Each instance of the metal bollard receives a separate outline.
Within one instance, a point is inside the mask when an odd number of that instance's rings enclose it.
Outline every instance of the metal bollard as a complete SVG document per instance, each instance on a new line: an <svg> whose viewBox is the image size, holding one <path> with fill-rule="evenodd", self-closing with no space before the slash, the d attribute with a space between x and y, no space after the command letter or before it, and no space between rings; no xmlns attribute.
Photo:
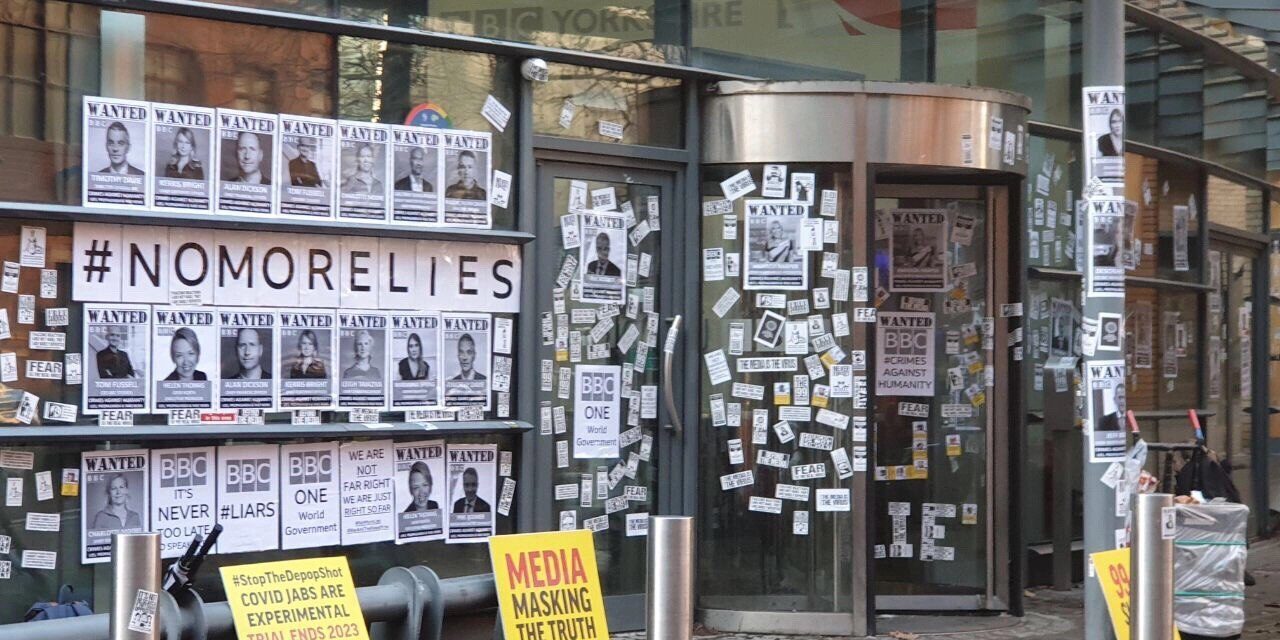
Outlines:
<svg viewBox="0 0 1280 640"><path fill-rule="evenodd" d="M694 606L694 522L691 516L650 516L647 554L646 613L647 630L646 637L650 640L691 640Z"/></svg>
<svg viewBox="0 0 1280 640"><path fill-rule="evenodd" d="M1138 494L1136 498L1133 521L1133 541L1130 554L1130 582L1131 600L1130 623L1132 640L1172 640L1174 631L1173 612L1173 569L1174 563L1172 530L1165 530L1163 516L1165 508L1173 509L1173 496L1169 494Z"/></svg>
<svg viewBox="0 0 1280 640"><path fill-rule="evenodd" d="M160 554L160 535L154 533L114 534L112 544L112 575L113 599L110 616L110 640L159 640L161 636L158 599L161 588L162 569ZM131 629L131 620L135 607L140 604L144 614ZM146 594L139 598L140 591L150 592L150 603ZM148 622L145 613L148 609L152 613Z"/></svg>

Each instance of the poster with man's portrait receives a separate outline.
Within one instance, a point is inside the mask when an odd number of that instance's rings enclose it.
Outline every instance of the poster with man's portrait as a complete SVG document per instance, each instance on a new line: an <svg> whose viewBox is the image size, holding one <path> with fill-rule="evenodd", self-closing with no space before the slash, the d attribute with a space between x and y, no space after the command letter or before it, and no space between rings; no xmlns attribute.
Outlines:
<svg viewBox="0 0 1280 640"><path fill-rule="evenodd" d="M206 108L164 104L152 104L152 159L150 166L153 206L157 210L179 212L208 212L212 209L213 197L215 110Z"/></svg>
<svg viewBox="0 0 1280 640"><path fill-rule="evenodd" d="M84 206L144 210L148 208L150 182L146 180L150 142L151 107L149 103L136 101L86 96L83 101L82 200Z"/></svg>
<svg viewBox="0 0 1280 640"><path fill-rule="evenodd" d="M381 222L386 220L390 189L388 187L388 157L391 137L390 128L386 125L363 122L338 121L340 149L338 218Z"/></svg>
<svg viewBox="0 0 1280 640"><path fill-rule="evenodd" d="M278 119L277 115L226 109L217 109L217 149L216 208L219 213L271 215L277 210L274 188L278 135Z"/></svg>
<svg viewBox="0 0 1280 640"><path fill-rule="evenodd" d="M396 543L403 544L443 539L445 535L445 501L447 475L445 469L445 441L441 440L396 443L394 450L395 460L396 506L397 519L396 528Z"/></svg>
<svg viewBox="0 0 1280 640"><path fill-rule="evenodd" d="M1073 355L1074 329L1074 307L1070 300L1059 298L1052 298L1050 308L1050 355L1056 357L1065 357Z"/></svg>
<svg viewBox="0 0 1280 640"><path fill-rule="evenodd" d="M279 179L277 186L280 214L322 218L333 218L334 204L335 149L337 142L337 125L333 120L287 115L280 115L280 132Z"/></svg>
<svg viewBox="0 0 1280 640"><path fill-rule="evenodd" d="M444 185L443 222L449 226L479 228L490 228L492 223L488 189L491 172L491 134L487 132L454 131L444 130L441 134L444 168L442 181Z"/></svg>
<svg viewBox="0 0 1280 640"><path fill-rule="evenodd" d="M441 358L445 407L479 407L486 411L490 409L491 339L492 317L488 314L446 314L441 315L443 352Z"/></svg>
<svg viewBox="0 0 1280 640"><path fill-rule="evenodd" d="M494 533L495 520L493 511L496 503L497 476L497 445L451 445L446 449L448 482L447 503L448 507L447 543L482 543Z"/></svg>
<svg viewBox="0 0 1280 640"><path fill-rule="evenodd" d="M338 406L343 408L360 407L383 408L387 405L387 376L385 370L387 363L387 316L376 312L339 312L338 369Z"/></svg>
<svg viewBox="0 0 1280 640"><path fill-rule="evenodd" d="M620 214L609 214L592 211L579 214L581 239L579 250L581 301L585 303L602 304L622 304L625 299L625 273L624 268L627 252L627 238L625 218Z"/></svg>
<svg viewBox="0 0 1280 640"><path fill-rule="evenodd" d="M82 452L80 499L81 517L81 561L85 564L110 562L112 549L112 536L117 533L142 533L148 531L150 507L148 453L145 449Z"/></svg>
<svg viewBox="0 0 1280 640"><path fill-rule="evenodd" d="M218 396L218 407L225 409L272 409L274 405L274 382L278 372L274 371L277 318L275 311L246 308L217 310L219 321L220 374Z"/></svg>
<svg viewBox="0 0 1280 640"><path fill-rule="evenodd" d="M743 289L748 290L806 290L808 281L808 251L801 248L801 229L808 216L809 206L796 202L772 200L749 200L744 200L747 250L747 258L743 271Z"/></svg>
<svg viewBox="0 0 1280 640"><path fill-rule="evenodd" d="M280 372L279 393L279 408L284 409L328 409L334 407L336 398L335 383L334 341L337 333L335 313L331 310L290 309L279 311L279 342L278 357L275 369Z"/></svg>
<svg viewBox="0 0 1280 640"><path fill-rule="evenodd" d="M1126 451L1125 415L1126 411L1125 364L1123 360L1089 361L1084 366L1084 386L1087 394L1085 427L1091 463L1125 458Z"/></svg>
<svg viewBox="0 0 1280 640"><path fill-rule="evenodd" d="M442 194L442 167L440 161L440 132L421 127L405 126L393 126L391 130L393 142L393 184L392 221L419 224L435 224L439 222L439 213Z"/></svg>
<svg viewBox="0 0 1280 640"><path fill-rule="evenodd" d="M156 412L168 412L175 409L211 409L215 406L214 383L217 379L219 355L217 317L213 310L156 307L153 312L152 339L153 405Z"/></svg>
<svg viewBox="0 0 1280 640"><path fill-rule="evenodd" d="M440 372L440 318L438 314L391 314L391 345L388 369L391 373L391 409L425 409L439 406Z"/></svg>
<svg viewBox="0 0 1280 640"><path fill-rule="evenodd" d="M1083 92L1084 108L1084 122L1087 159L1085 181L1087 185L1095 177L1106 185L1123 186L1125 121L1125 86L1108 86L1103 87L1086 87Z"/></svg>
<svg viewBox="0 0 1280 640"><path fill-rule="evenodd" d="M83 414L98 415L104 410L131 410L137 412L146 412L150 406L148 378L150 342L151 308L144 305L97 305L85 304L84 309L84 343L83 352L89 361L85 363L83 393Z"/></svg>
<svg viewBox="0 0 1280 640"><path fill-rule="evenodd" d="M891 221L890 238L890 265L889 292L938 292L947 291L949 287L949 270L947 266L947 246L948 214L946 209L896 209L889 212Z"/></svg>
<svg viewBox="0 0 1280 640"><path fill-rule="evenodd" d="M1126 205L1123 197L1100 197L1096 196L1085 201L1087 239L1085 272L1090 274L1088 295L1103 297L1123 297L1125 272L1121 255L1125 241L1124 221Z"/></svg>

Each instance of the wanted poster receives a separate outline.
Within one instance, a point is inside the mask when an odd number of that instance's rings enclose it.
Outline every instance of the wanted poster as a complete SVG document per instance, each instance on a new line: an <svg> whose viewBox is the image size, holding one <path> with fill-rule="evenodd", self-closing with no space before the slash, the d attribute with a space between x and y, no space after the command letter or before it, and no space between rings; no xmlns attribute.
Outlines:
<svg viewBox="0 0 1280 640"><path fill-rule="evenodd" d="M1134 307L1132 324L1134 351L1134 367L1138 369L1153 369L1153 305L1146 301L1140 301L1135 303Z"/></svg>
<svg viewBox="0 0 1280 640"><path fill-rule="evenodd" d="M217 453L217 522L224 527L216 545L216 551L220 554L278 549L280 520L279 445L219 446Z"/></svg>
<svg viewBox="0 0 1280 640"><path fill-rule="evenodd" d="M218 406L223 409L273 409L274 383L272 365L275 360L276 331L277 317L275 311L245 308L229 308L217 310L220 357L220 372L218 391Z"/></svg>
<svg viewBox="0 0 1280 640"><path fill-rule="evenodd" d="M279 331L279 346L275 369L280 373L278 406L282 409L328 409L334 407L336 394L335 381L335 364L336 316L333 310L300 310L280 310L278 315Z"/></svg>
<svg viewBox="0 0 1280 640"><path fill-rule="evenodd" d="M150 451L151 531L160 534L161 558L176 558L184 554L194 535L208 536L216 521L215 446L189 448L154 450Z"/></svg>
<svg viewBox="0 0 1280 640"><path fill-rule="evenodd" d="M391 130L393 162L392 220L396 222L420 224L434 224L439 222L441 191L437 188L441 183L442 167L440 161L440 131L410 126L393 126Z"/></svg>
<svg viewBox="0 0 1280 640"><path fill-rule="evenodd" d="M341 543L340 520L341 499L337 442L310 442L280 446L280 458L282 466L281 483L281 549L287 550L337 545Z"/></svg>
<svg viewBox="0 0 1280 640"><path fill-rule="evenodd" d="M621 367L612 365L577 365L574 369L575 402L573 406L573 458L578 459L619 458L619 441L622 382Z"/></svg>
<svg viewBox="0 0 1280 640"><path fill-rule="evenodd" d="M1125 414L1126 410L1125 377L1125 364L1122 359L1084 362L1084 386L1086 393L1086 414L1085 427L1091 463L1122 459L1126 456Z"/></svg>
<svg viewBox="0 0 1280 640"><path fill-rule="evenodd" d="M148 451L144 449L109 451L88 451L82 453L81 473L82 485L80 490L82 562L88 564L109 562L111 558L112 536L117 533L141 533L149 531L148 517L150 510Z"/></svg>
<svg viewBox="0 0 1280 640"><path fill-rule="evenodd" d="M395 515L393 510L395 505L393 446L391 439L360 442L345 442L340 445L341 509L341 538L343 546L391 540L395 537Z"/></svg>
<svg viewBox="0 0 1280 640"><path fill-rule="evenodd" d="M450 226L480 228L491 228L492 222L488 191L488 180L491 173L491 135L487 132L475 132L442 130L440 134L444 167L442 181L444 185L443 212L443 224Z"/></svg>
<svg viewBox="0 0 1280 640"><path fill-rule="evenodd" d="M1189 233L1189 207L1182 205L1176 205L1172 207L1173 219L1173 259L1175 271L1189 271L1188 237Z"/></svg>
<svg viewBox="0 0 1280 640"><path fill-rule="evenodd" d="M1074 307L1070 299L1052 298L1050 306L1050 355L1056 357L1066 357L1074 354Z"/></svg>
<svg viewBox="0 0 1280 640"><path fill-rule="evenodd" d="M935 325L935 313L879 312L876 319L877 359L876 394L886 396L922 396L933 397L934 391L935 351L934 347Z"/></svg>
<svg viewBox="0 0 1280 640"><path fill-rule="evenodd" d="M489 377L491 358L491 316L487 314L447 314L442 314L442 341L441 370L445 407L479 407L486 411L490 409L490 386Z"/></svg>
<svg viewBox="0 0 1280 640"><path fill-rule="evenodd" d="M948 212L944 209L898 209L889 211L891 224L889 291L894 292L938 292L947 291L949 287L948 269L946 263L947 248Z"/></svg>
<svg viewBox="0 0 1280 640"><path fill-rule="evenodd" d="M1125 272L1121 256L1124 240L1125 200L1121 197L1102 196L1089 198L1083 203L1086 209L1087 241L1085 256L1087 262L1085 271L1088 284L1087 295L1101 297L1124 297Z"/></svg>
<svg viewBox="0 0 1280 640"><path fill-rule="evenodd" d="M386 406L387 378L385 374L388 320L385 315L375 312L338 312L339 333L338 346L338 407L363 407L382 408Z"/></svg>
<svg viewBox="0 0 1280 640"><path fill-rule="evenodd" d="M338 181L338 218L381 222L386 220L389 201L387 182L389 175L388 158L391 137L390 128L386 125L360 122L338 121L340 151Z"/></svg>
<svg viewBox="0 0 1280 640"><path fill-rule="evenodd" d="M440 318L438 314L391 314L390 319L391 345L387 370L391 372L391 409L421 409L438 407L440 403Z"/></svg>
<svg viewBox="0 0 1280 640"><path fill-rule="evenodd" d="M801 248L801 229L808 214L809 207L803 203L773 200L745 200L745 215L747 250L747 259L743 269L743 290L804 290L808 288L808 252Z"/></svg>
<svg viewBox="0 0 1280 640"><path fill-rule="evenodd" d="M213 202L213 185L215 109L164 104L152 104L152 159L150 163L153 208L157 210L179 212L210 212Z"/></svg>
<svg viewBox="0 0 1280 640"><path fill-rule="evenodd" d="M394 452L396 495L396 543L401 544L444 539L444 512L440 503L444 501L445 461L445 442L441 440L395 443ZM441 483L440 489L436 490L437 482Z"/></svg>
<svg viewBox="0 0 1280 640"><path fill-rule="evenodd" d="M147 178L148 154L151 145L150 134L151 107L149 103L126 100L85 96L83 101L82 200L84 206L144 210L148 207L150 182Z"/></svg>
<svg viewBox="0 0 1280 640"><path fill-rule="evenodd" d="M211 409L215 407L214 382L217 378L219 350L217 315L213 310L158 307L153 310L152 335L153 407L156 412L168 412L175 409Z"/></svg>
<svg viewBox="0 0 1280 640"><path fill-rule="evenodd" d="M332 219L334 210L334 182L337 139L336 121L282 114L279 119L280 128L278 197L280 214Z"/></svg>
<svg viewBox="0 0 1280 640"><path fill-rule="evenodd" d="M497 479L497 445L451 445L446 450L449 513L447 523L447 543L478 543L483 542L496 531L491 505L495 502Z"/></svg>
<svg viewBox="0 0 1280 640"><path fill-rule="evenodd" d="M1094 178L1111 187L1123 187L1124 165L1125 107L1125 86L1103 86L1099 87L1085 87L1083 91L1084 136L1087 160L1084 181L1089 185Z"/></svg>
<svg viewBox="0 0 1280 640"><path fill-rule="evenodd" d="M601 304L605 303L620 304L624 303L626 283L621 265L626 256L626 225L624 216L593 211L580 214L581 238L579 262L580 266L581 301L585 303Z"/></svg>
<svg viewBox="0 0 1280 640"><path fill-rule="evenodd" d="M85 304L84 309L84 339L83 352L91 361L86 368L82 393L84 414L97 415L106 410L130 410L144 413L150 406L150 401L147 371L149 366L151 310L148 306Z"/></svg>
<svg viewBox="0 0 1280 640"><path fill-rule="evenodd" d="M276 211L275 192L272 188L278 141L278 120L277 115L225 109L217 109L217 149L216 208L219 213L242 214L272 214Z"/></svg>

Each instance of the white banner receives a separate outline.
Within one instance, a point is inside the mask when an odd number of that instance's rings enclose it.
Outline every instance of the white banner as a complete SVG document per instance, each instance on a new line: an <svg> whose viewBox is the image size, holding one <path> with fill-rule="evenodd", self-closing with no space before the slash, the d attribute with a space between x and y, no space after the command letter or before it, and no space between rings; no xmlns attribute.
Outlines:
<svg viewBox="0 0 1280 640"><path fill-rule="evenodd" d="M619 453L620 396L621 392L621 367L610 365L579 365L574 368L574 387L576 391L575 403L573 407L574 419L573 458L617 458Z"/></svg>
<svg viewBox="0 0 1280 640"><path fill-rule="evenodd" d="M520 246L501 244L350 237L88 223L76 223L74 243L74 300L84 302L140 302L168 304L173 291L196 291L201 304L295 307L302 302L308 307L353 306L369 308L501 312L519 312L521 272ZM397 250L380 250L380 244Z"/></svg>
<svg viewBox="0 0 1280 640"><path fill-rule="evenodd" d="M211 446L182 449L151 450L151 530L161 536L161 558L181 557L195 534L207 537L216 522L215 448Z"/></svg>
<svg viewBox="0 0 1280 640"><path fill-rule="evenodd" d="M217 454L218 478L217 495L218 513L217 520L224 528L216 546L218 554L279 549L279 500L278 461L279 445L247 445L242 446L219 446Z"/></svg>
<svg viewBox="0 0 1280 640"><path fill-rule="evenodd" d="M340 528L340 492L337 442L314 442L282 446L280 459L283 467L281 494L281 548L285 550L337 545L341 543Z"/></svg>
<svg viewBox="0 0 1280 640"><path fill-rule="evenodd" d="M394 516L395 496L393 484L394 465L391 439L375 441L343 443L340 448L342 496L342 545L350 545L391 540L395 537L395 520Z"/></svg>

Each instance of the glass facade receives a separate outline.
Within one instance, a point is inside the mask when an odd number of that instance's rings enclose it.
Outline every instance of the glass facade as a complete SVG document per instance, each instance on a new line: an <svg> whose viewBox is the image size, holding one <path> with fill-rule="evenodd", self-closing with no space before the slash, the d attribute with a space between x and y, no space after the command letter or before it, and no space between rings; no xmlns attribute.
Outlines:
<svg viewBox="0 0 1280 640"><path fill-rule="evenodd" d="M84 97L98 96L491 134L492 179L513 179L507 202L492 207L492 228L471 230L336 224L289 234L342 247L443 237L447 243L526 245L524 286L537 290L535 308L492 313L513 331L504 408L480 412L485 424L519 419L531 432L449 430L450 444L493 444L509 456L521 488L495 532L591 528L611 615L636 617L622 600L644 592L643 515L680 512L698 515L698 605L704 609L849 614L856 609L853 564L867 554L877 597L961 597L999 609L996 564L1038 554L1061 526L1082 535L1081 441L1054 436L1051 394L1074 394L1081 355L1083 260L1081 106L1082 3L687 0L624 4L597 1L218 0L216 9L121 4L118 10L66 0L9 0L0 14L0 256L20 255L24 226L46 229L47 269L23 268L0 296L15 320L2 351L22 364L63 360L32 335L57 331L77 350L85 343L85 301L76 296L78 222L170 225L165 240L204 229L270 232L276 222L125 214L99 220L82 203ZM1251 533L1267 532L1280 511L1280 416L1267 411L1280 393L1280 230L1271 213L1280 156L1268 43L1192 14L1176 30L1168 6L1133 1L1123 30L1127 103L1124 343L1127 400L1144 440L1177 444L1195 438L1187 412L1197 411L1208 443L1254 511ZM749 263L792 252L768 228L751 228L742 198L725 201L722 182L744 171L763 187L773 164L708 162L691 175L701 153L722 141L687 106L713 101L725 73L775 80L866 80L997 88L1031 98L1025 173L916 166L894 187L971 187L983 195L874 194L873 179L837 162L790 162L789 172L813 175L788 201L834 193L830 232L841 239L807 253L806 287L770 301L738 285ZM0 468L2 479L26 478L16 504L0 510L0 536L12 537L13 579L0 582L0 625L17 621L32 600L71 582L105 604L110 591L106 565L80 564L81 501L75 496L40 498L31 471ZM893 314L950 309L962 298L968 307L937 315L925 418L899 412L912 396L872 394L860 426L852 395L835 395L831 358L876 352L859 341L858 308ZM966 286L918 296L889 287L893 238L875 220L899 209L941 210L973 222L973 243L946 242L947 264L973 268ZM488 572L486 545L396 544L389 542L214 556L197 584L206 601L223 599L217 566L324 554L350 557L357 584L373 584L385 567L426 563L443 577ZM4 448L33 454L35 470L78 469L82 450L362 440L377 434L290 436L292 415L271 411L262 427L280 435L207 436L177 429L160 437L5 442ZM619 370L620 445L617 455L577 455L575 372L591 365ZM48 403L81 404L80 384L16 374L0 384L0 428L53 425L42 413L23 420L24 393ZM999 316L993 246L1008 247L1023 312L1017 339L991 349L984 331ZM835 450L860 450L870 496L849 511L815 509L819 490L856 490L865 475L837 473ZM714 376L707 355L721 349L732 357L796 359L794 370L732 370L733 385ZM697 420L682 436L665 406L668 357L691 361L674 394ZM842 299L835 290L864 251L871 302ZM599 208L626 227L600 247L578 217ZM622 299L584 299L585 275L622 279ZM30 509L60 515L57 533L29 532L20 516ZM552 58L546 83L521 80L520 63L539 54ZM682 312L689 340L667 357L660 339ZM24 550L58 551L55 571L20 567ZM1059 446L1072 462L1070 496L1054 492ZM952 505L961 513L945 524L902 505ZM396 443L436 436L406 433L409 415L386 412ZM991 225L996 187L1006 190L1012 224ZM254 25L254 11L284 12L299 28ZM471 277L445 248L434 265ZM1146 468L1160 477L1173 458L1151 455ZM1008 480L1006 454L1018 457L1017 496ZM1070 522L1056 522L1052 504L1070 500ZM138 426L164 430L166 417L139 415ZM751 137L786 137L787 131L761 125ZM1047 583L1047 573L1033 565L1025 584ZM49 277L64 285L36 298ZM495 102L512 119L495 123ZM750 470L752 490L735 486ZM867 549L854 545L864 524Z"/></svg>

